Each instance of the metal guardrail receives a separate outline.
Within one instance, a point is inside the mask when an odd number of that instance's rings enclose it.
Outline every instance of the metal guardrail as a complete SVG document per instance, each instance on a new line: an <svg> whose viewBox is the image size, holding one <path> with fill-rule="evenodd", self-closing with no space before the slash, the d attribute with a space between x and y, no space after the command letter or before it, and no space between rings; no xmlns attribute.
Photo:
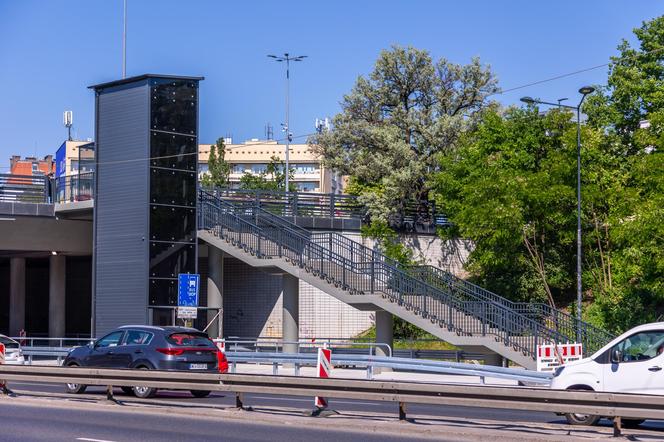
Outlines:
<svg viewBox="0 0 664 442"><path fill-rule="evenodd" d="M63 348L69 348L80 345L85 345L95 340L89 337L85 338L57 338L47 337L25 336L20 336L18 337L9 337L12 339L20 343L21 347L33 347L48 348L52 347Z"/></svg>
<svg viewBox="0 0 664 442"><path fill-rule="evenodd" d="M15 202L38 203L46 203L50 202L50 191L49 178L42 175L26 175L0 174L0 202Z"/></svg>
<svg viewBox="0 0 664 442"><path fill-rule="evenodd" d="M387 368L400 371L476 376L484 383L486 378L494 378L511 380L524 383L549 385L552 374L522 369L506 368L494 366L427 360L415 360L407 358L341 354L332 351L331 362L333 366L367 367L367 379L372 379L376 368ZM231 364L231 372L236 373L236 363L260 363L272 365L273 369L273 375L278 375L279 366L285 364L294 365L295 374L299 376L299 369L303 366L316 366L318 356L314 353L292 353L230 352L226 351L225 355Z"/></svg>
<svg viewBox="0 0 664 442"><path fill-rule="evenodd" d="M339 219L357 219L365 222L369 220L369 209L355 196L351 195L328 193L300 192L269 191L245 189L214 188L204 190L236 204L242 203L263 209L279 216L290 217L323 217ZM438 212L433 201L413 201L406 202L388 219L390 226L400 231L428 233L435 232L437 227L449 226L450 222L445 215Z"/></svg>
<svg viewBox="0 0 664 442"><path fill-rule="evenodd" d="M366 214L366 208L359 202L355 196L339 194L306 192L287 192L258 190L217 188L207 190L218 196L237 203L247 203L264 209L270 212L283 216L352 218L363 219Z"/></svg>
<svg viewBox="0 0 664 442"><path fill-rule="evenodd" d="M53 178L42 175L26 175L0 174L0 202L18 202L47 204L83 201L94 199L94 179L95 175L92 171L78 175L70 175Z"/></svg>
<svg viewBox="0 0 664 442"><path fill-rule="evenodd" d="M271 394L290 396L319 396L323 397L394 402L399 403L399 419L406 419L406 403L413 403L540 411L563 413L591 414L614 418L614 435L620 434L621 418L642 419L664 419L664 396L586 391L561 391L538 388L523 388L488 386L439 384L406 382L390 382L279 376L222 374L136 370L92 369L88 368L4 366L0 367L0 378L9 382L18 381L106 386L108 398L112 400L112 387L131 387L137 385L165 389L218 391L233 392L236 396L236 406L243 407L243 393Z"/></svg>
<svg viewBox="0 0 664 442"><path fill-rule="evenodd" d="M336 351L348 352L350 350L355 350L366 354L368 349L368 355L376 355L376 349L381 348L388 357L392 356L392 348L388 343L367 342L355 341L347 339L336 339L330 338L311 340L286 341L279 339L264 339L214 339L215 343L224 342L227 351L237 351L238 347L256 352L263 351L267 348L273 348L275 353L282 351L285 345L292 344L296 349L295 353L299 353L309 351L315 351L325 343Z"/></svg>
<svg viewBox="0 0 664 442"><path fill-rule="evenodd" d="M22 352L26 360L27 365L32 365L34 362L34 357L37 356L37 357L54 358L57 360L57 365L61 365L63 360L69 353L73 349L64 347L22 347Z"/></svg>

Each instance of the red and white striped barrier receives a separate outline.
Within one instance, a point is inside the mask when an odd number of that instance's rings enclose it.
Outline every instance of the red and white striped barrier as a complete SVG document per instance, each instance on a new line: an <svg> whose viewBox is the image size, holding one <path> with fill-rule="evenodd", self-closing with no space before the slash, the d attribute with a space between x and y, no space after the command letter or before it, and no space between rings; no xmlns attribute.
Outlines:
<svg viewBox="0 0 664 442"><path fill-rule="evenodd" d="M0 344L0 365L4 364L5 362L5 345L1 343ZM0 388L3 389L5 388L5 383L4 381L0 379Z"/></svg>
<svg viewBox="0 0 664 442"><path fill-rule="evenodd" d="M331 350L327 348L318 348L317 373L318 378L329 378L331 373L332 368L331 359ZM315 406L319 409L323 409L328 407L328 403L326 398L315 396Z"/></svg>
<svg viewBox="0 0 664 442"><path fill-rule="evenodd" d="M225 353L225 339L217 338L218 339L213 339L213 341L216 345L220 352Z"/></svg>
<svg viewBox="0 0 664 442"><path fill-rule="evenodd" d="M552 372L557 367L571 361L579 360L583 358L582 343L568 343L566 344L560 344L556 345L552 344L540 345L537 346L537 371L546 372Z"/></svg>

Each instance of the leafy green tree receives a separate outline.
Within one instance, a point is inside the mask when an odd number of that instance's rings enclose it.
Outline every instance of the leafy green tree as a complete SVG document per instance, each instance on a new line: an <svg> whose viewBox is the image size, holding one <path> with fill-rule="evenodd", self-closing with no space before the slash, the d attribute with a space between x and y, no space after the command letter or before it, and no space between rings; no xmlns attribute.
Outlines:
<svg viewBox="0 0 664 442"><path fill-rule="evenodd" d="M603 240L586 246L586 256L600 262L601 266L589 264L590 269L595 269L592 280L592 302L588 305L587 314L592 321L611 330L621 331L637 324L658 319L664 312L664 227L662 223L664 200L664 98L664 15L644 23L634 31L638 43L634 48L625 40L618 47L619 55L612 58L607 83L596 95L591 97L585 109L589 116L589 124L603 131L603 142L612 153L612 165L603 169L612 171L611 175L596 181L601 184L610 183L594 193L592 187L584 195L592 204L594 194L603 194L604 206L600 205L598 221L592 223L594 237L599 237L598 231L602 232ZM585 160L584 167L597 167L597 162ZM583 211L594 217L596 205Z"/></svg>
<svg viewBox="0 0 664 442"><path fill-rule="evenodd" d="M248 173L244 173L240 180L240 188L250 190L285 191L285 163L275 156L272 156L270 161L264 170L261 170L258 174ZM293 183L294 169L290 168L289 175L289 191L293 192L297 190L297 186Z"/></svg>
<svg viewBox="0 0 664 442"><path fill-rule="evenodd" d="M428 199L429 186L427 176L439 167L438 154L454 149L460 134L474 123L476 112L487 105L489 96L497 91L496 80L488 67L481 65L479 59L473 59L469 65L458 65L443 59L434 62L428 52L409 47L396 47L381 52L373 70L368 77L359 77L351 92L342 99L342 112L334 117L332 130L318 134L310 140L312 150L321 156L325 165L343 174L352 176L357 184L365 187L360 199L369 206L372 218L387 221L390 214L399 212L407 201L414 199Z"/></svg>
<svg viewBox="0 0 664 442"><path fill-rule="evenodd" d="M515 300L547 302L555 307L557 302L570 300L574 289L575 249L575 163L576 145L565 142L566 135L574 128L570 113L554 110L542 116L537 108L518 109L512 108L503 113L494 109L484 112L476 130L464 136L463 144L454 154L443 157L441 171L434 177L436 202L448 215L454 226L442 234L447 238L457 236L474 241L475 247L469 256L468 269L482 285Z"/></svg>
<svg viewBox="0 0 664 442"><path fill-rule="evenodd" d="M620 137L623 148L628 155L664 146L664 60L664 15L643 23L634 33L638 41L638 47L633 47L624 39L618 47L620 54L612 58L607 84L601 88L600 93L590 99L584 110L589 114L591 124L605 128Z"/></svg>
<svg viewBox="0 0 664 442"><path fill-rule="evenodd" d="M219 138L215 144L211 145L208 161L208 172L204 174L201 180L201 184L205 187L227 187L229 182L230 168L230 164L225 161L225 144L223 138Z"/></svg>
<svg viewBox="0 0 664 442"><path fill-rule="evenodd" d="M637 50L624 41L619 47L620 55L612 59L607 84L587 100L584 110L589 116L588 124L583 126L582 169L582 203L584 317L602 327L617 333L642 322L655 320L664 314L664 198L664 94L664 17L659 17L636 29ZM480 283L515 300L547 300L557 306L572 307L575 295L576 183L576 134L569 114L553 110L540 116L537 109L510 109L505 112L490 110L482 113L480 124L461 138L459 150L441 159L441 170L434 178L436 200L447 212L454 224L444 235L473 239L475 246L467 267Z"/></svg>

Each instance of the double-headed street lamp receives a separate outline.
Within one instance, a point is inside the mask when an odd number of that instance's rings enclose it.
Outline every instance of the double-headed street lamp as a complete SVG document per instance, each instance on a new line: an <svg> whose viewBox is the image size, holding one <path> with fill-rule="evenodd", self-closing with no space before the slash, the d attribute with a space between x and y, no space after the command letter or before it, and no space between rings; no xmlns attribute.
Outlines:
<svg viewBox="0 0 664 442"><path fill-rule="evenodd" d="M577 329L577 341L581 343L581 332L580 323L582 319L581 303L582 301L582 240L581 219L581 118L581 107L587 95L595 91L594 87L588 86L584 86L578 90L582 96L580 101L577 106L573 106L561 104L562 99L555 103L547 102L529 97L522 97L521 101L528 104L540 104L561 107L576 110L577 116L577 318L579 322Z"/></svg>
<svg viewBox="0 0 664 442"><path fill-rule="evenodd" d="M296 56L292 56L288 53L284 53L284 56L266 55L278 62L286 62L286 119L284 127L286 134L285 168L285 191L289 192L289 176L290 172L289 163L289 145L292 140L292 135L289 126L289 66L291 61L296 62L301 61L307 57L306 55Z"/></svg>

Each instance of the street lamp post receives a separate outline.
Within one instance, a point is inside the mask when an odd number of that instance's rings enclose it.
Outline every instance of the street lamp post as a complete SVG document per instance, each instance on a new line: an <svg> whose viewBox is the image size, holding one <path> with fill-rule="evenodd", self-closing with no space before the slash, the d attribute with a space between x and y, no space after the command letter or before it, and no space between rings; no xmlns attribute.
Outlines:
<svg viewBox="0 0 664 442"><path fill-rule="evenodd" d="M286 133L285 167L285 191L289 192L289 176L290 172L289 161L289 146L292 139L292 134L289 127L289 68L291 60L296 63L308 57L306 55L296 56L292 56L288 53L284 53L284 56L266 55L278 62L286 62L286 119L284 129Z"/></svg>
<svg viewBox="0 0 664 442"><path fill-rule="evenodd" d="M580 326L582 318L582 310L581 306L582 300L582 242L581 213L581 125L580 118L582 105L587 95L595 91L594 87L588 86L584 86L578 90L582 96L580 101L577 106L573 106L562 104L560 99L557 103L546 102L530 97L522 97L521 101L528 104L540 104L560 107L575 110L577 115L577 310L576 315L579 322L579 327L577 327L577 342L581 342L581 330Z"/></svg>

